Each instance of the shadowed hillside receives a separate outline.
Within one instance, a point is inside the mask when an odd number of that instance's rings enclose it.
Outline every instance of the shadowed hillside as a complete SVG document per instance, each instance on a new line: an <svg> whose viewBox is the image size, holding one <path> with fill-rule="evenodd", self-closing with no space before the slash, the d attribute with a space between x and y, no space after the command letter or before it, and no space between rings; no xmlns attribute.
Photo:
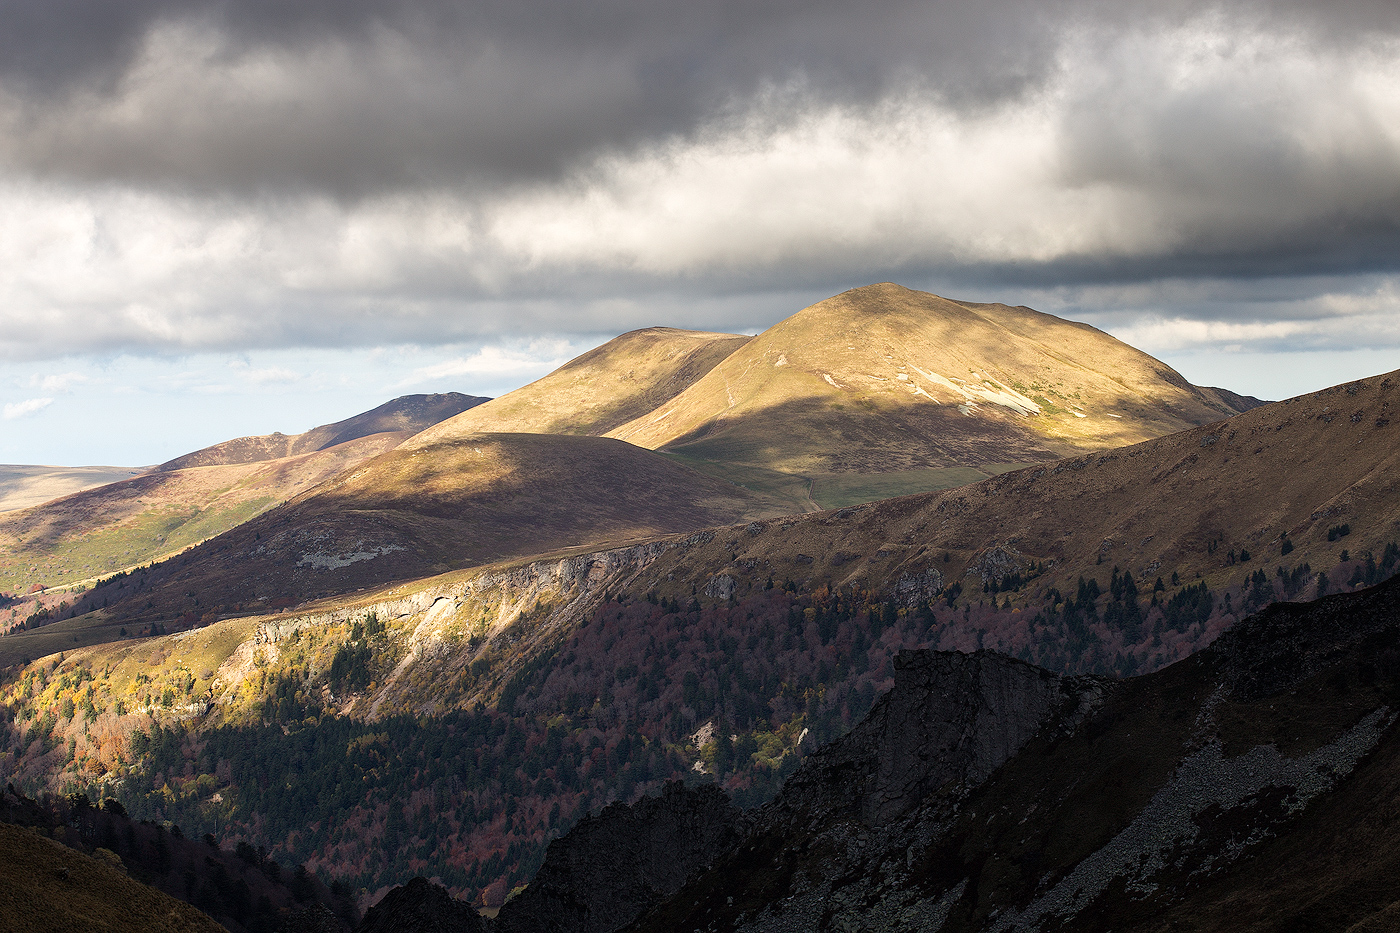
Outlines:
<svg viewBox="0 0 1400 933"><path fill-rule="evenodd" d="M392 450L231 531L151 570L139 598L111 602L109 616L122 619L163 619L175 614L236 611L236 605L294 602L555 549L598 545L771 515L776 511L768 501L742 488L697 474L656 454L612 439L555 435L483 434L458 442ZM113 597L98 589L88 597L88 604Z"/></svg>
<svg viewBox="0 0 1400 933"><path fill-rule="evenodd" d="M178 825L133 820L114 798L97 805L81 794L32 800L15 792L12 783L0 792L0 850L9 869L0 888L0 927L8 931L45 930L231 930L237 933L282 933L311 929L329 933L348 933L357 913L342 886L330 891L303 867L287 868L245 842L225 849L212 834L200 839L186 838ZM51 899L59 909L46 913L37 906Z"/></svg>
<svg viewBox="0 0 1400 933"><path fill-rule="evenodd" d="M1371 930L1394 929L1400 861L1390 840L1400 786L1400 737L1393 726L1400 695L1400 621L1395 582L1363 593L1334 596L1309 606L1277 605L1249 620L1204 652L1156 674L1117 683L1062 678L998 654L902 654L894 688L853 732L810 757L754 822L754 829L683 890L630 927L634 933L697 928L738 931L908 929L954 933L1029 931L1207 931ZM575 864L586 865L612 853L576 852Z"/></svg>
<svg viewBox="0 0 1400 933"><path fill-rule="evenodd" d="M16 826L0 824L0 862L7 866L5 881L0 882L0 927L11 933L70 933L77 930L117 933L225 933L225 928L200 911L126 876L126 871Z"/></svg>

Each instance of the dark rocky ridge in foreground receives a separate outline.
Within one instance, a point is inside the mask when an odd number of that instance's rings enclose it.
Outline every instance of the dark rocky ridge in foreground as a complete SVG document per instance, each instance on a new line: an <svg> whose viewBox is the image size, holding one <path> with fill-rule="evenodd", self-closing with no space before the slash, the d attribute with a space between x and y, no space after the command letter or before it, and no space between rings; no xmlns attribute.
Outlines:
<svg viewBox="0 0 1400 933"><path fill-rule="evenodd" d="M1400 698L1400 583L1303 605L1277 604L1243 623L1212 647L1159 673L1117 682L1063 680L1002 657L911 654L902 659L902 679L858 728L812 757L756 819L756 829L741 845L630 929L995 931L1201 929L1295 929L1345 929L1395 910L1400 863L1381 830L1400 816L1400 743L1392 728ZM942 747L920 768L911 751Z"/></svg>
<svg viewBox="0 0 1400 933"><path fill-rule="evenodd" d="M1241 624L1211 648L1156 674L1120 681L1061 677L996 653L908 652L901 656L896 686L851 733L810 756L776 800L739 822L714 803L715 824L691 829L713 840L738 827L743 835L671 896L655 887L652 908L628 927L609 925L637 906L640 885L627 890L627 909L608 914L599 880L620 860L658 858L635 841L675 831L675 808L717 791L673 791L666 800L611 807L554 844L530 897L556 905L592 896L593 923L556 926L560 913L507 907L498 923L513 933L543 929L728 930L1120 931L1125 930L1381 930L1400 916L1400 856L1390 843L1400 812L1400 742L1392 726L1400 705L1400 582L1306 604L1277 604Z"/></svg>
<svg viewBox="0 0 1400 933"><path fill-rule="evenodd" d="M973 653L906 651L895 658L895 685L848 735L821 748L787 781L778 799L765 811L759 826L810 819L827 820L838 814L849 815L872 827L891 823L943 787L979 784L1048 725L1070 729L1103 694L1099 679L1086 677L1064 677L990 650Z"/></svg>

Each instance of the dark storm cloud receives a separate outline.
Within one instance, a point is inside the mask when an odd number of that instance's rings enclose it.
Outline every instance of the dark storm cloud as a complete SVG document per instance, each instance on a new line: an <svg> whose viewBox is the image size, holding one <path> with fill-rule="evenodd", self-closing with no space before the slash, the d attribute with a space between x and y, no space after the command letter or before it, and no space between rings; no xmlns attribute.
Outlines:
<svg viewBox="0 0 1400 933"><path fill-rule="evenodd" d="M1037 88L1054 68L1061 32L1080 25L1110 28L1150 18L1168 25L1207 6L1188 2L1143 4L1015 0L975 5L959 2L664 2L534 3L505 0L472 3L243 0L239 2L8 0L0 5L0 78L16 98L7 147L12 162L33 172L199 189L310 188L351 195L396 187L549 177L601 150L625 150L641 142L690 132L725 109L742 106L764 87L799 83L808 100L862 103L914 84L959 107L977 107ZM1389 3L1277 4L1235 7L1241 21L1289 19L1326 41L1353 41L1368 30L1390 29L1400 17Z"/></svg>
<svg viewBox="0 0 1400 933"><path fill-rule="evenodd" d="M11 158L32 170L143 183L186 183L199 188L301 186L360 193L389 187L549 175L600 149L624 149L642 140L691 131L701 120L743 101L767 84L801 81L808 92L824 100L867 100L910 80L929 82L948 97L974 102L1014 92L1045 70L1054 44L1042 20L1049 7L1013 0L996 11L969 12L960 4L891 3L857 10L849 4L640 2L564 3L344 3L10 2L0 7L0 73L17 94L21 115L12 128Z"/></svg>

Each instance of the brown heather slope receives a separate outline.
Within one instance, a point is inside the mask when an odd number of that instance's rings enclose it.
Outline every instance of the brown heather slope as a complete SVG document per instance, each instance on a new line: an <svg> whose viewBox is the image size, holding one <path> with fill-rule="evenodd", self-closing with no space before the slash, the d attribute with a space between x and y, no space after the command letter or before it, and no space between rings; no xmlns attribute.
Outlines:
<svg viewBox="0 0 1400 933"><path fill-rule="evenodd" d="M576 358L545 377L424 431L408 445L425 446L482 432L602 435L664 404L710 371L714 366L752 339L745 336L654 327L626 333Z"/></svg>
<svg viewBox="0 0 1400 933"><path fill-rule="evenodd" d="M220 533L358 463L394 448L412 433L481 401L475 397L451 394L403 396L364 414L299 435L240 438L180 457L139 476L76 493L33 508L0 515L0 588L22 595L35 585L49 587L87 580L168 555Z"/></svg>
<svg viewBox="0 0 1400 933"><path fill-rule="evenodd" d="M689 586L721 572L735 577L741 588L760 585L767 576L881 590L905 574L935 569L948 586L957 581L977 600L983 583L1044 566L1041 577L999 598L1033 606L1050 585L1071 593L1078 576L1097 577L1103 587L1114 566L1147 582L1176 572L1184 583L1201 579L1214 589L1261 569L1271 576L1279 565L1334 569L1344 548L1356 559L1400 538L1400 423L1391 422L1400 406L1400 371L1256 408L1230 419L1127 447L1015 471L966 487L787 519L750 534L719 534L703 554L687 551L684 567L657 566L657 573L675 572L674 586ZM1329 529L1348 524L1350 536L1329 542Z"/></svg>
<svg viewBox="0 0 1400 933"><path fill-rule="evenodd" d="M776 514L770 502L737 486L705 477L654 453L612 439L530 434L479 434L457 442L391 450L151 571L139 597L113 604L110 615L168 620L172 615L267 601L302 600L555 549L608 544Z"/></svg>
<svg viewBox="0 0 1400 933"><path fill-rule="evenodd" d="M1237 413L1223 395L1194 387L1165 364L1089 326L1023 308L957 302L887 283L852 290L802 310L754 338L665 406L617 428L612 435L639 445L712 461L764 467L792 473L872 473L1041 461L1146 440Z"/></svg>

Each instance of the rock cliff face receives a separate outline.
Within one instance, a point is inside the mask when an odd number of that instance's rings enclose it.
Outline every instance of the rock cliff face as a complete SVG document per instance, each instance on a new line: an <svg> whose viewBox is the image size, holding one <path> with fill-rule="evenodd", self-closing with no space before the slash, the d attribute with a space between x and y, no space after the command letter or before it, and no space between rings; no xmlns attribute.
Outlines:
<svg viewBox="0 0 1400 933"><path fill-rule="evenodd" d="M620 928L679 889L689 879L738 842L744 827L741 812L712 784L689 790L673 781L660 798L645 798L631 806L614 804L578 823L569 834L551 843L543 865L527 889L504 905L493 926L494 933L607 933Z"/></svg>
<svg viewBox="0 0 1400 933"><path fill-rule="evenodd" d="M355 933L483 933L485 927L481 918L470 905L452 898L446 890L419 876L407 884L393 889L368 911L358 927Z"/></svg>
<svg viewBox="0 0 1400 933"><path fill-rule="evenodd" d="M909 866L915 855L940 839L963 800L1036 737L1058 737L1069 732L1104 699L1105 686L1095 678L1065 678L1001 654L910 651L897 656L895 685L850 734L814 753L789 780L776 800L755 815L753 831L708 876L697 879L671 903L662 906L640 924L644 929L681 928L702 917L721 928L776 930L858 929L868 925L891 929L933 929L944 919L957 894L942 891L930 899L911 889L914 878ZM685 909L687 894L703 892L693 911Z"/></svg>
<svg viewBox="0 0 1400 933"><path fill-rule="evenodd" d="M1115 682L1060 677L1000 655L911 652L900 657L895 687L851 733L809 757L775 801L754 814L748 834L710 867L627 929L631 931L1017 931L1383 929L1399 914L1400 855L1390 843L1400 812L1400 741L1393 726L1400 706L1400 581L1306 605L1276 605L1240 625L1214 647L1156 674Z"/></svg>
<svg viewBox="0 0 1400 933"><path fill-rule="evenodd" d="M465 668L482 653L481 640L508 642L514 665L483 681L479 692L468 700L490 702L513 671L558 642L570 629L587 619L610 594L637 582L658 558L674 550L685 551L714 537L710 531L684 537L629 546L581 555L528 561L502 569L489 569L406 592L390 591L385 598L329 609L270 618L249 629L218 669L218 679L210 694L211 708L227 707L236 701L240 688L261 671L256 658L273 663L308 630L315 631L373 614L402 633L403 660L370 695L344 711L371 716L397 711L440 712L437 694L420 686Z"/></svg>
<svg viewBox="0 0 1400 933"><path fill-rule="evenodd" d="M817 751L788 782L772 810L773 816L855 813L869 826L882 826L908 812L936 790L977 786L1050 721L1081 715L1103 693L1098 681L1090 678L1066 678L994 652L981 651L974 653L907 651L895 659L895 685L848 736Z"/></svg>

